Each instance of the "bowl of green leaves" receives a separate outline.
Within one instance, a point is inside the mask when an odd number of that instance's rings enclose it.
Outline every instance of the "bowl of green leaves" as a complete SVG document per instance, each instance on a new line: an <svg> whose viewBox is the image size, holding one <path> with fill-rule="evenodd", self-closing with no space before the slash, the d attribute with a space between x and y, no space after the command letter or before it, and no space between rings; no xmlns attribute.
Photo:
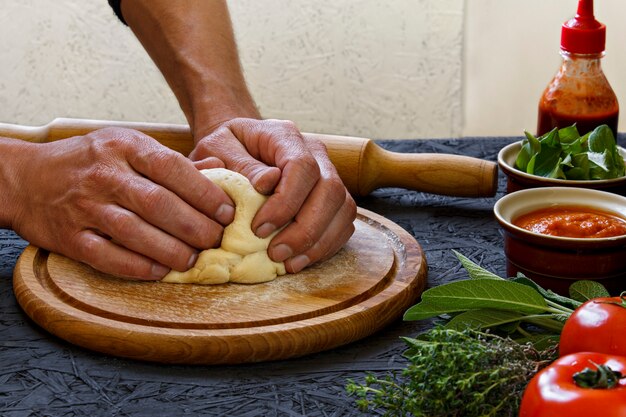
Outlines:
<svg viewBox="0 0 626 417"><path fill-rule="evenodd" d="M590 132L580 135L575 125L559 129L554 129L538 138L527 131L523 140L506 146L498 153L498 165L507 177L507 193L514 192L522 189L553 186L590 188L626 195L626 177L625 166L626 150L618 145L611 129L605 125L599 126Z"/></svg>

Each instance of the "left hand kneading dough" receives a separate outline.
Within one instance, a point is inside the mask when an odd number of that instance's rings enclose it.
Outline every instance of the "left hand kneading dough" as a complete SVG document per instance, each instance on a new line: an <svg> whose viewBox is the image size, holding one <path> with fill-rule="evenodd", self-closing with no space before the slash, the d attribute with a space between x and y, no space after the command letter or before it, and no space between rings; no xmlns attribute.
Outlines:
<svg viewBox="0 0 626 417"><path fill-rule="evenodd" d="M217 284L228 282L247 283L247 284L265 282L275 279L277 275L284 275L286 272L284 264L272 261L267 254L267 248L272 238L278 231L267 237L262 239L253 234L251 227L251 223L257 211L268 198L256 191L246 177L236 172L221 168L200 171L214 183L219 186L228 194L235 204L235 214L233 222L225 228L220 248L206 250L200 253L196 265L185 272L171 271L162 279L163 282L176 283Z"/></svg>

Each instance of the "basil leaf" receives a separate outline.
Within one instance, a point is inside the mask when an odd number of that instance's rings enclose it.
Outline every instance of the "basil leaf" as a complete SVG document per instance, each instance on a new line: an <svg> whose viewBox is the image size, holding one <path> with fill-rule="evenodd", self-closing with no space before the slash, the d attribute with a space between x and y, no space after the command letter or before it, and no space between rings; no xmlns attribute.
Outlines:
<svg viewBox="0 0 626 417"><path fill-rule="evenodd" d="M590 180L590 165L587 153L579 153L577 154L570 155L570 163L572 167L564 171L567 179L574 180Z"/></svg>
<svg viewBox="0 0 626 417"><path fill-rule="evenodd" d="M549 174L544 176L549 178L562 179L566 179L566 177L563 171L562 166L564 162L563 162L560 157L559 160L555 165L553 169Z"/></svg>
<svg viewBox="0 0 626 417"><path fill-rule="evenodd" d="M616 141L611 129L606 125L601 125L592 131L589 137L588 145L590 154L590 159L599 166L602 170L596 170L592 175L592 179L605 179L616 178L624 175L624 161L618 150Z"/></svg>
<svg viewBox="0 0 626 417"><path fill-rule="evenodd" d="M533 170L535 175L546 177L550 177L553 174L555 166L560 162L561 148L552 144L549 142L541 142L541 152L536 155Z"/></svg>
<svg viewBox="0 0 626 417"><path fill-rule="evenodd" d="M586 280L581 280L573 283L569 288L569 293L571 298L578 301L583 302L596 298L605 297L611 296L604 286L598 282L594 281Z"/></svg>
<svg viewBox="0 0 626 417"><path fill-rule="evenodd" d="M529 133L524 131L526 138L522 143L522 148L516 160L516 167L530 174L551 178L577 180L598 180L616 178L626 175L626 165L617 145L615 138L610 128L606 125L597 126L593 131L580 137L576 126L572 125L558 130L556 128L538 138Z"/></svg>
<svg viewBox="0 0 626 417"><path fill-rule="evenodd" d="M529 132L525 131L526 139L522 141L521 145L521 149L517 157L515 165L517 168L526 172L528 164L532 157L538 153L541 149L540 144L538 139Z"/></svg>
<svg viewBox="0 0 626 417"><path fill-rule="evenodd" d="M599 179L605 179L614 178L614 173L612 169L614 165L611 154L607 149L601 153L595 152L588 152L588 156L590 164L590 178L598 180Z"/></svg>
<svg viewBox="0 0 626 417"><path fill-rule="evenodd" d="M554 128L553 130L544 135L540 138L539 139L540 144L542 145L542 149L539 151L543 150L543 146L554 147L560 147L560 140L558 131Z"/></svg>
<svg viewBox="0 0 626 417"><path fill-rule="evenodd" d="M562 149L565 154L577 154L582 153L587 151L586 140L587 136L577 138L574 142L568 143L561 142L562 146Z"/></svg>
<svg viewBox="0 0 626 417"><path fill-rule="evenodd" d="M610 150L617 145L611 129L606 125L602 125L597 127L590 133L588 141L588 148L591 152L595 152L602 153L606 150Z"/></svg>
<svg viewBox="0 0 626 417"><path fill-rule="evenodd" d="M574 125L567 127L559 129L558 132L559 139L562 144L564 143L568 144L574 142L580 138L580 134L575 124Z"/></svg>

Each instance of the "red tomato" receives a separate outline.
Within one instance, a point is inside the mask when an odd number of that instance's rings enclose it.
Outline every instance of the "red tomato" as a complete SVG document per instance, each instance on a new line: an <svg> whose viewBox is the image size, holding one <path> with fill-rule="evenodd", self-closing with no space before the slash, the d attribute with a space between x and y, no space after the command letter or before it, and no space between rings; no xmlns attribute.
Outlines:
<svg viewBox="0 0 626 417"><path fill-rule="evenodd" d="M594 416L611 417L626 417L626 379L621 379L616 387L603 389L582 388L577 386L573 378L574 374L586 368L597 369L594 364L605 365L616 371L626 374L626 357L617 356L592 352L585 352L568 355L560 358L534 376L529 383L523 395L520 410L519 417L590 417Z"/></svg>
<svg viewBox="0 0 626 417"><path fill-rule="evenodd" d="M575 310L566 322L560 336L559 350L561 356L577 352L601 352L626 356L626 308L619 305L606 303L606 301L621 303L620 296L610 298L599 298L588 301Z"/></svg>

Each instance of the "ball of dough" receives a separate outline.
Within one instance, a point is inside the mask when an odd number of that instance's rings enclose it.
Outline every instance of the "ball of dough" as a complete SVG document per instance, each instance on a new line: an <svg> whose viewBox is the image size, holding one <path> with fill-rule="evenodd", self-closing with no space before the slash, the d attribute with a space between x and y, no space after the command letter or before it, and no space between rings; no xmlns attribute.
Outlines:
<svg viewBox="0 0 626 417"><path fill-rule="evenodd" d="M218 284L228 282L246 283L246 284L266 282L286 273L284 263L271 261L267 253L267 248L272 238L278 231L263 239L256 236L251 229L251 223L258 210L268 198L257 192L246 177L236 172L221 168L200 171L208 178L226 192L235 204L235 213L233 222L225 228L220 248L206 250L200 253L195 265L186 272L171 271L163 278L162 282L179 283Z"/></svg>

